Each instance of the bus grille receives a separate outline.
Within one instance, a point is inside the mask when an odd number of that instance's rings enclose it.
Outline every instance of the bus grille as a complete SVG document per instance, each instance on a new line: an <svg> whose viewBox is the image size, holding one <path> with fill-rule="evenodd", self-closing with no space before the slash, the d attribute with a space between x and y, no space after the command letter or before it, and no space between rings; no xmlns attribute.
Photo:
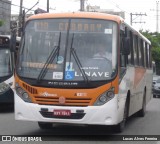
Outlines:
<svg viewBox="0 0 160 144"><path fill-rule="evenodd" d="M65 99L65 103L63 104L59 103L59 97L50 97L38 96L34 96L35 101L37 104L44 105L50 105L65 106L84 106L84 107L89 105L89 104L91 100L91 98L67 98Z"/></svg>
<svg viewBox="0 0 160 144"><path fill-rule="evenodd" d="M37 90L36 89L29 86L23 83L23 86L26 90L32 94L37 94Z"/></svg>

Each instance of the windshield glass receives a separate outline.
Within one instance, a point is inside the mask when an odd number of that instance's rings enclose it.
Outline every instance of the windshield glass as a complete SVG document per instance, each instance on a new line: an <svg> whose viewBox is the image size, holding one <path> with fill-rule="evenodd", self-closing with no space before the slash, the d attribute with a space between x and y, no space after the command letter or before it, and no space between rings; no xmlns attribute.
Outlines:
<svg viewBox="0 0 160 144"><path fill-rule="evenodd" d="M45 80L62 81L82 81L86 80L92 81L103 80L107 80L112 79L115 75L117 64L117 25L115 22L103 20L87 19L46 19L44 20L35 20L29 21L26 27L24 36L23 36L20 54L19 56L18 71L19 76L36 79L41 75L41 79ZM46 67L46 71L44 71L44 67Z"/></svg>
<svg viewBox="0 0 160 144"><path fill-rule="evenodd" d="M0 49L0 77L8 76L12 74L12 67L11 58L11 54L9 50L5 49Z"/></svg>

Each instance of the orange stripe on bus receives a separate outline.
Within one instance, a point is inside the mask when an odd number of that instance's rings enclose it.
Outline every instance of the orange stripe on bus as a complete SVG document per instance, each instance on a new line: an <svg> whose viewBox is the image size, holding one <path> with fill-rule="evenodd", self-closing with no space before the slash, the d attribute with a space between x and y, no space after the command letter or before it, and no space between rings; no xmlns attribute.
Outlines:
<svg viewBox="0 0 160 144"><path fill-rule="evenodd" d="M146 70L147 69L141 68L135 68L135 72L134 83L134 88L136 88L139 84L140 82L144 77Z"/></svg>

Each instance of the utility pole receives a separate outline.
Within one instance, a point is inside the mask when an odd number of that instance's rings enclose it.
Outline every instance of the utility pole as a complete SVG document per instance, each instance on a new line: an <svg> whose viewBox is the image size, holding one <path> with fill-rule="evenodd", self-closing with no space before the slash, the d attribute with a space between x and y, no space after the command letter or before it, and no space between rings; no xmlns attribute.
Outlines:
<svg viewBox="0 0 160 144"><path fill-rule="evenodd" d="M18 36L21 36L21 32L22 22L22 10L23 4L23 0L20 0L20 5L19 14L19 18L18 31Z"/></svg>
<svg viewBox="0 0 160 144"><path fill-rule="evenodd" d="M159 19L158 13L159 11L159 1L156 1L156 31L158 34L159 30L159 26L158 28L159 25L159 21L158 23Z"/></svg>
<svg viewBox="0 0 160 144"><path fill-rule="evenodd" d="M84 7L85 3L84 5L85 0L80 0L80 11L84 11L84 9L85 5Z"/></svg>
<svg viewBox="0 0 160 144"><path fill-rule="evenodd" d="M47 11L49 14L49 0L47 0Z"/></svg>
<svg viewBox="0 0 160 144"><path fill-rule="evenodd" d="M134 23L144 23L146 22L137 21L139 22L134 22L135 19L140 16L147 16L146 13L142 14L142 13L130 13L130 24L132 25ZM137 16L137 17L133 19L133 16Z"/></svg>

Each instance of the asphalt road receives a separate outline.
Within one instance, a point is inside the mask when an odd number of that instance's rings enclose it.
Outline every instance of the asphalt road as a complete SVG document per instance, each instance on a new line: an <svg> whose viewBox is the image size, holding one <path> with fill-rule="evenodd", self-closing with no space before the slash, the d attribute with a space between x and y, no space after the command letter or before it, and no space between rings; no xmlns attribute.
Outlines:
<svg viewBox="0 0 160 144"><path fill-rule="evenodd" d="M18 121L14 120L14 113L12 108L1 107L0 114L0 135L22 135L39 136L44 135L46 136L51 135L50 138L56 142L61 141L66 141L69 143L73 143L76 141L88 141L89 144L92 140L93 141L97 143L103 143L111 139L115 139L116 141L116 136L114 135L160 135L160 99L156 98L153 98L149 103L147 106L147 111L145 117L141 118L140 117L132 116L128 121L126 125L126 127L123 133L118 134L113 131L110 127L100 126L79 126L75 125L70 126L66 125L54 125L52 129L46 130L41 130L36 122L34 122ZM149 142L152 144L152 143L156 144L159 142ZM109 142L109 144L112 143L116 143L114 142Z"/></svg>

